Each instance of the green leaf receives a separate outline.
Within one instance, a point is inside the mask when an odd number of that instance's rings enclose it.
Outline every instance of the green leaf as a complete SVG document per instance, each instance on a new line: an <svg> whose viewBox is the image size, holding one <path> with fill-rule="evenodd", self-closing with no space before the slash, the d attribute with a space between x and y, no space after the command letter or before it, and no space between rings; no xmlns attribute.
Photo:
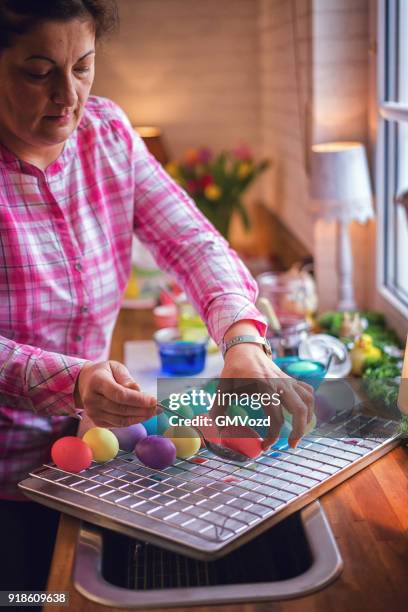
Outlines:
<svg viewBox="0 0 408 612"><path fill-rule="evenodd" d="M240 216L245 229L247 231L250 229L251 225L249 217L247 212L245 208L242 204L239 203L236 207L236 209Z"/></svg>

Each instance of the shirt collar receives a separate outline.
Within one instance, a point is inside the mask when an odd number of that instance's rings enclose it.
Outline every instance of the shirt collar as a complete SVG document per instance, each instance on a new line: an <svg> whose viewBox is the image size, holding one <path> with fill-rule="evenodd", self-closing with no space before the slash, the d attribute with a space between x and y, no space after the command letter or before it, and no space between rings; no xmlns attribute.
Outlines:
<svg viewBox="0 0 408 612"><path fill-rule="evenodd" d="M6 146L0 142L0 164L5 165L10 170L36 176L40 175L54 176L62 172L69 164L75 154L77 134L77 128L74 131L65 142L63 151L55 161L53 162L43 171L31 163L21 160L10 150Z"/></svg>

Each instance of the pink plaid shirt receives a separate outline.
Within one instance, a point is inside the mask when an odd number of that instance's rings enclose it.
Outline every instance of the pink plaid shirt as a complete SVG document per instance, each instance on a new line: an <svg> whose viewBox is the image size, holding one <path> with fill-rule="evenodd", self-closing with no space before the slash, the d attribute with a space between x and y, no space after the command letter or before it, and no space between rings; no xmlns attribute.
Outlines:
<svg viewBox="0 0 408 612"><path fill-rule="evenodd" d="M0 144L0 498L23 499L15 485L34 468L49 460L50 447L58 437L75 433L77 422L73 395L76 380L84 360L100 361L108 359L111 336L130 271L133 232L147 245L161 268L171 273L184 288L209 328L210 335L219 343L228 327L236 321L248 318L257 322L261 333L266 329L264 320L253 304L256 298L256 284L236 255L197 209L192 201L149 154L122 111L111 101L90 96L80 125L67 141L61 156L44 171L18 159Z"/></svg>

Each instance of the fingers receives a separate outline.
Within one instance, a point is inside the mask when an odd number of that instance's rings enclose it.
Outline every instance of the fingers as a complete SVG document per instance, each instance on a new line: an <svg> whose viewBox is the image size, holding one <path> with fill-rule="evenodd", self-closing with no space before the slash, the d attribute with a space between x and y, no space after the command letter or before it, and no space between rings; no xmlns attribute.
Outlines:
<svg viewBox="0 0 408 612"><path fill-rule="evenodd" d="M140 387L137 382L133 379L125 365L119 362L115 361L109 361L108 363L113 377L116 382L120 385L124 386L128 386L136 390L140 390Z"/></svg>
<svg viewBox="0 0 408 612"><path fill-rule="evenodd" d="M291 447L295 447L300 439L303 435L306 428L309 410L308 406L302 398L291 386L287 385L284 391L283 400L285 407L292 415L292 428L288 442Z"/></svg>
<svg viewBox="0 0 408 612"><path fill-rule="evenodd" d="M124 427L150 419L155 414L156 404L156 398L140 390L140 385L134 381L126 367L118 362L110 361L93 365L85 374L82 384L84 408L89 416L98 426L115 427Z"/></svg>
<svg viewBox="0 0 408 612"><path fill-rule="evenodd" d="M109 400L112 404L121 405L127 405L139 408L147 409L156 405L156 399L150 395L140 391L122 386L115 382L105 378L100 385L100 389L95 389L95 392Z"/></svg>
<svg viewBox="0 0 408 612"><path fill-rule="evenodd" d="M308 410L307 406L302 399L293 389L287 388L285 391L283 401L286 408L292 415L292 430L289 439L300 439L304 433L307 423L307 418Z"/></svg>
<svg viewBox="0 0 408 612"><path fill-rule="evenodd" d="M312 419L314 412L314 392L313 388L303 382L301 387L300 383L296 388L297 393L298 393L307 407L307 423L309 424ZM306 388L302 385L306 385Z"/></svg>
<svg viewBox="0 0 408 612"><path fill-rule="evenodd" d="M148 409L138 408L133 406L116 404L111 402L100 395L99 398L95 398L87 407L87 412L90 417L96 424L98 420L103 420L109 423L109 427L126 427L133 424L146 421L156 414L154 406Z"/></svg>

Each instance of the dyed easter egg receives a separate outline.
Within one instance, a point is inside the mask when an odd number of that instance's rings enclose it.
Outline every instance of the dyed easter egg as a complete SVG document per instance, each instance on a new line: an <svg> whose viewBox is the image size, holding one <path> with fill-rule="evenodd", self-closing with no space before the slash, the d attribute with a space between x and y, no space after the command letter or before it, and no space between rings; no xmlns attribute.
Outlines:
<svg viewBox="0 0 408 612"><path fill-rule="evenodd" d="M234 426L227 426L221 430L221 444L226 447L250 458L256 458L263 452L262 445L262 439L254 430L249 427L243 426L238 427Z"/></svg>
<svg viewBox="0 0 408 612"><path fill-rule="evenodd" d="M57 440L53 445L51 451L51 456L53 461L60 469L71 472L76 473L88 468L91 464L93 456L90 448L81 438L73 436L67 436Z"/></svg>
<svg viewBox="0 0 408 612"><path fill-rule="evenodd" d="M316 415L313 413L311 421L307 424L305 430L304 435L306 435L310 433L315 429L316 425ZM284 418L290 425L292 422L292 414L288 412L285 408L282 408Z"/></svg>
<svg viewBox="0 0 408 612"><path fill-rule="evenodd" d="M161 470L173 464L176 458L176 448L174 444L170 439L155 435L146 437L138 443L135 448L135 453L139 460L145 465L154 469L159 469Z"/></svg>
<svg viewBox="0 0 408 612"><path fill-rule="evenodd" d="M142 439L148 436L145 427L141 423L137 423L132 425L128 427L118 428L112 428L111 431L117 438L119 443L119 448L125 451L129 452L133 451L137 443Z"/></svg>
<svg viewBox="0 0 408 612"><path fill-rule="evenodd" d="M148 435L163 435L165 431L169 428L169 422L168 417L165 412L155 415L143 423L143 425L146 430Z"/></svg>
<svg viewBox="0 0 408 612"><path fill-rule="evenodd" d="M94 460L101 463L113 459L117 454L119 450L119 445L118 438L109 429L101 427L93 427L85 433L82 439L91 448Z"/></svg>
<svg viewBox="0 0 408 612"><path fill-rule="evenodd" d="M157 434L162 435L168 430L169 426L169 419L167 415L163 412L157 416Z"/></svg>
<svg viewBox="0 0 408 612"><path fill-rule="evenodd" d="M194 416L194 412L191 406L180 406L174 413L178 418L178 423L182 424L183 420L186 419L192 419Z"/></svg>
<svg viewBox="0 0 408 612"><path fill-rule="evenodd" d="M185 459L194 455L197 453L201 446L201 438L197 432L193 428L185 426L173 426L166 432L165 437L171 440L174 444L176 448L176 454L178 458Z"/></svg>
<svg viewBox="0 0 408 612"><path fill-rule="evenodd" d="M143 425L148 435L155 435L157 434L158 424L158 416L156 415L143 422Z"/></svg>

